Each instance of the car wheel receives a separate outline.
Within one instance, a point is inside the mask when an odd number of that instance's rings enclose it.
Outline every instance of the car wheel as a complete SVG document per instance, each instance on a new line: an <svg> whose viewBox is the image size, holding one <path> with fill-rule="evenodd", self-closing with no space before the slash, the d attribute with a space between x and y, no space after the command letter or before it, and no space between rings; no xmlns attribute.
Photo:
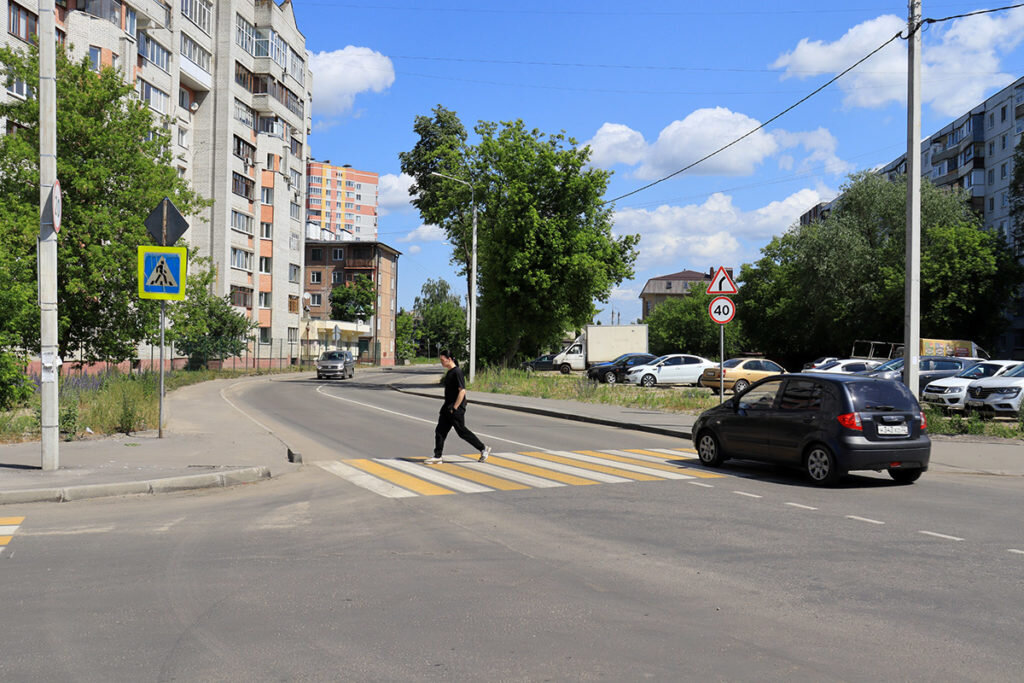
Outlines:
<svg viewBox="0 0 1024 683"><path fill-rule="evenodd" d="M650 374L645 374L641 380L641 384L645 387L650 387L654 386L657 382L655 377Z"/></svg>
<svg viewBox="0 0 1024 683"><path fill-rule="evenodd" d="M919 479L922 473L922 469L889 469L888 472L891 478L897 483L906 484L913 483Z"/></svg>
<svg viewBox="0 0 1024 683"><path fill-rule="evenodd" d="M569 374L571 370L571 366L569 364L565 363L566 364L562 364L559 368L559 371L563 374Z"/></svg>
<svg viewBox="0 0 1024 683"><path fill-rule="evenodd" d="M318 373L317 376L317 378L318 380L323 379L322 375Z"/></svg>
<svg viewBox="0 0 1024 683"><path fill-rule="evenodd" d="M617 380L615 372L609 371L604 374L604 381L608 384L615 384Z"/></svg>
<svg viewBox="0 0 1024 683"><path fill-rule="evenodd" d="M722 453L718 440L712 432L705 430L698 436L697 447L699 458L702 464L711 467L719 467L726 459Z"/></svg>
<svg viewBox="0 0 1024 683"><path fill-rule="evenodd" d="M741 393L749 387L749 382L743 379L739 379L734 385L733 389L733 393L736 394Z"/></svg>
<svg viewBox="0 0 1024 683"><path fill-rule="evenodd" d="M841 476L834 456L829 448L820 444L815 444L808 449L804 459L805 471L814 484L825 486L835 484Z"/></svg>

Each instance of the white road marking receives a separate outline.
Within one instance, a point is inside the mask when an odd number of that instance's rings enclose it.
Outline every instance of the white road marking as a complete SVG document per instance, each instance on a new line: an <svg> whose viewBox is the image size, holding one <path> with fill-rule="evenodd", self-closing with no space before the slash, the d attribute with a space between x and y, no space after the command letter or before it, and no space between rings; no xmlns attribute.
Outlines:
<svg viewBox="0 0 1024 683"><path fill-rule="evenodd" d="M414 463L395 459L378 459L374 462L397 469L417 477L436 483L453 490L465 493L477 493L494 491L494 489L447 474L438 470L432 466L425 465L419 462Z"/></svg>
<svg viewBox="0 0 1024 683"><path fill-rule="evenodd" d="M417 494L397 486L337 461L314 461L313 464L356 485L383 496L393 498L413 497Z"/></svg>
<svg viewBox="0 0 1024 683"><path fill-rule="evenodd" d="M612 454L664 464L671 464L670 460L696 460L696 458L689 458L668 449L650 448L645 450L653 452L664 452L667 457L660 457L639 453L620 450L602 449L602 451Z"/></svg>
<svg viewBox="0 0 1024 683"><path fill-rule="evenodd" d="M860 521L873 524L880 525L884 525L886 522L882 521L869 518L852 515L847 515L846 518L856 521Z"/></svg>
<svg viewBox="0 0 1024 683"><path fill-rule="evenodd" d="M1008 549L1008 552L1016 554L1019 554L1024 555L1024 550L1016 549L1010 548L1012 549Z"/></svg>
<svg viewBox="0 0 1024 683"><path fill-rule="evenodd" d="M106 533L114 530L115 526L106 526L104 527L77 527L48 531L21 531L18 536L51 536L76 535Z"/></svg>
<svg viewBox="0 0 1024 683"><path fill-rule="evenodd" d="M572 475L578 477L606 483L620 483L633 482L634 480L589 470L516 453L505 453L501 456L510 460Z"/></svg>
<svg viewBox="0 0 1024 683"><path fill-rule="evenodd" d="M13 535L20 525L7 525L3 526L0 526L0 536L6 536Z"/></svg>
<svg viewBox="0 0 1024 683"><path fill-rule="evenodd" d="M920 530L919 533L947 540L958 541L964 541L965 539L958 537L924 530Z"/></svg>
<svg viewBox="0 0 1024 683"><path fill-rule="evenodd" d="M785 505L807 510L811 510L813 511L818 509L818 508L797 503L791 502L786 502Z"/></svg>
<svg viewBox="0 0 1024 683"><path fill-rule="evenodd" d="M568 451L551 451L553 454L590 463L597 464L664 479L692 479L693 476L665 470L659 470L630 463L626 463Z"/></svg>
<svg viewBox="0 0 1024 683"><path fill-rule="evenodd" d="M735 494L748 497L760 499L764 496L745 492L741 491L733 491Z"/></svg>
<svg viewBox="0 0 1024 683"><path fill-rule="evenodd" d="M693 485L708 488L714 488L714 486L713 485L702 482L696 481L689 481L686 483Z"/></svg>
<svg viewBox="0 0 1024 683"><path fill-rule="evenodd" d="M185 517L180 517L176 519L171 521L164 525L155 528L154 531L160 533L164 533L170 530L174 526L185 520Z"/></svg>
<svg viewBox="0 0 1024 683"><path fill-rule="evenodd" d="M481 466L481 470L503 479L506 479L537 488L549 488L566 486L566 483L545 479L540 477L504 467L488 461ZM449 456L445 455L445 462L476 462L478 461L460 456ZM502 457L506 455L495 451L492 456Z"/></svg>
<svg viewBox="0 0 1024 683"><path fill-rule="evenodd" d="M404 418L429 424L435 424L437 420L430 420L391 410L359 401L344 398L328 393L321 391L322 387L318 387L316 391L329 398L369 408ZM548 451L545 448L492 435L481 432L476 432L478 436L485 437L488 439L499 440L532 450L543 451Z"/></svg>

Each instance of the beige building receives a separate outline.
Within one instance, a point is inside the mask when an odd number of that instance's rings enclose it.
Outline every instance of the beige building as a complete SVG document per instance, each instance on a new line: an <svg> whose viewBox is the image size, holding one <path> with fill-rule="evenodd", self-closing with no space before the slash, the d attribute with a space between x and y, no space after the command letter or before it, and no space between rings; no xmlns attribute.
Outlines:
<svg viewBox="0 0 1024 683"><path fill-rule="evenodd" d="M659 305L668 299L686 296L693 291L706 291L717 270L713 268L705 273L688 270L649 279L645 285L640 295L642 302L642 313L641 320L645 320L650 313ZM732 268L725 268L731 278L733 274Z"/></svg>

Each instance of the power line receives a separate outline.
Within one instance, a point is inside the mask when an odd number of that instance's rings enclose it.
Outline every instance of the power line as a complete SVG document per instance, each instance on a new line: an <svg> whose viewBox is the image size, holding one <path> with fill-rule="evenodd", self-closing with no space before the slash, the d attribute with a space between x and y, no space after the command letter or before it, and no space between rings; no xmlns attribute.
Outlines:
<svg viewBox="0 0 1024 683"><path fill-rule="evenodd" d="M1012 5L989 9L973 11L967 13L959 14L937 19L926 18L921 21L922 24L931 24L940 23L957 19L998 12L1024 7L1024 2Z"/></svg>

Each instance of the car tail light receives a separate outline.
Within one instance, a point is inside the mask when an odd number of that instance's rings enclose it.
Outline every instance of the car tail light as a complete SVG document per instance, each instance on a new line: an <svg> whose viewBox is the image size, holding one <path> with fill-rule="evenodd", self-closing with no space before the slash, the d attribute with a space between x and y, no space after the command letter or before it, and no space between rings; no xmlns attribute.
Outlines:
<svg viewBox="0 0 1024 683"><path fill-rule="evenodd" d="M927 429L927 420L925 415L923 411L920 413L921 421L921 431L926 431Z"/></svg>
<svg viewBox="0 0 1024 683"><path fill-rule="evenodd" d="M860 414L855 412L852 413L842 414L836 417L841 425L849 429L861 431L863 430Z"/></svg>

